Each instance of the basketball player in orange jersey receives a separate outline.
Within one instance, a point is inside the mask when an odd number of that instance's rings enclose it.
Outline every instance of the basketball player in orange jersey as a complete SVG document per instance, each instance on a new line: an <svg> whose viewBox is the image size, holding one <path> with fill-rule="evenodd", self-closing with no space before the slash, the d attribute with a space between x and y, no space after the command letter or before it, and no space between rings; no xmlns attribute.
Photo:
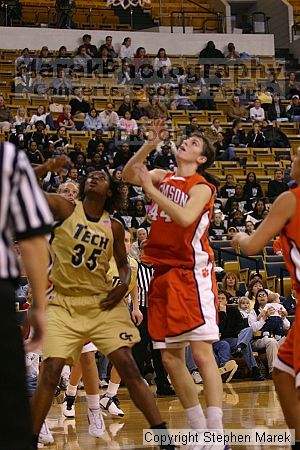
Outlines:
<svg viewBox="0 0 300 450"><path fill-rule="evenodd" d="M222 382L212 349L212 343L219 339L219 332L217 322L217 295L215 275L213 269L213 254L206 235L211 220L216 188L206 180L204 170L214 162L214 151L207 140L201 134L195 134L183 141L176 154L177 168L175 173L157 169L148 172L143 162L161 140L164 128L163 121L156 121L151 131L153 135L129 161L124 168L123 175L124 180L135 185L140 185L153 201L151 212L152 223L149 237L144 250L144 260L154 265L154 277L150 285L148 313L149 317L148 328L154 347L161 350L163 362L184 408L191 428L196 429L214 428L222 430ZM200 405L196 387L186 366L184 347L190 344L194 359L202 376L207 407L207 421Z"/></svg>
<svg viewBox="0 0 300 450"><path fill-rule="evenodd" d="M293 448L300 449L300 314L299 307L300 285L300 148L292 164L291 176L297 182L297 188L281 194L274 203L267 217L251 237L244 233L238 233L233 240L233 246L239 246L244 253L248 255L255 255L262 250L269 240L280 233L280 239L282 243L283 255L286 265L291 275L293 287L297 293L298 303L296 310L296 317L291 329L285 341L280 348L274 365L273 378L288 427L296 430L296 443Z"/></svg>

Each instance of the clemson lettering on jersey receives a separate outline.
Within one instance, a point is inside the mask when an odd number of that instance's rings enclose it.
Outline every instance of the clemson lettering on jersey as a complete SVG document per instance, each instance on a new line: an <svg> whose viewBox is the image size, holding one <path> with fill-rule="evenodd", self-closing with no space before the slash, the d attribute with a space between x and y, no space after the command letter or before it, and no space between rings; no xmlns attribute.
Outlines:
<svg viewBox="0 0 300 450"><path fill-rule="evenodd" d="M180 189L173 186L169 184L164 183L160 185L159 189L164 195L175 203L179 205L184 207L186 204L189 198L189 196L184 192Z"/></svg>

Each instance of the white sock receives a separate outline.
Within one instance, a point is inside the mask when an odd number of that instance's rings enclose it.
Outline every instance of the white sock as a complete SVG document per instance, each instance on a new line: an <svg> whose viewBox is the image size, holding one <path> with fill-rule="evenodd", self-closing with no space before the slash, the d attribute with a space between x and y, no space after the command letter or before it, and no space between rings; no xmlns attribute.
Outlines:
<svg viewBox="0 0 300 450"><path fill-rule="evenodd" d="M211 407L207 407L207 428L210 429L223 429L223 425L222 421L223 413L222 409L218 407L210 406Z"/></svg>
<svg viewBox="0 0 300 450"><path fill-rule="evenodd" d="M204 415L203 410L200 404L190 408L185 409L185 412L187 416L189 424L192 430L193 429L206 429L206 420Z"/></svg>
<svg viewBox="0 0 300 450"><path fill-rule="evenodd" d="M105 396L106 395L108 397L112 398L112 397L116 396L119 388L119 384L113 383L110 380L108 386Z"/></svg>
<svg viewBox="0 0 300 450"><path fill-rule="evenodd" d="M66 395L71 396L76 396L77 390L77 386L74 386L69 383L67 386L66 393Z"/></svg>
<svg viewBox="0 0 300 450"><path fill-rule="evenodd" d="M92 410L99 409L100 407L100 403L99 405L100 399L100 395L98 394L92 395L88 395L87 393L87 398L88 408Z"/></svg>

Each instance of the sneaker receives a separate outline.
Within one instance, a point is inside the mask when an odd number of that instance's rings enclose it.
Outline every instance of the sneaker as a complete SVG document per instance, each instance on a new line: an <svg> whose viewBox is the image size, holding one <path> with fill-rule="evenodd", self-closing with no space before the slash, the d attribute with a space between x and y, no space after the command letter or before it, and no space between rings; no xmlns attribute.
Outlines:
<svg viewBox="0 0 300 450"><path fill-rule="evenodd" d="M233 360L230 360L224 364L225 365L219 368L219 369L222 379L223 382L229 383L233 377L238 368L238 367L237 363Z"/></svg>
<svg viewBox="0 0 300 450"><path fill-rule="evenodd" d="M71 396L65 395L64 400L62 406L62 412L65 417L70 418L74 418L75 416L75 402L76 396Z"/></svg>
<svg viewBox="0 0 300 450"><path fill-rule="evenodd" d="M97 438L102 436L105 434L106 430L104 421L102 415L100 407L99 409L88 409L89 435L90 433L90 435Z"/></svg>
<svg viewBox="0 0 300 450"><path fill-rule="evenodd" d="M176 394L173 388L168 384L162 384L164 385L157 386L156 394L157 396L158 397L173 396L177 395Z"/></svg>
<svg viewBox="0 0 300 450"><path fill-rule="evenodd" d="M256 381L264 381L264 378L260 371L261 370L257 367L252 367L252 375L251 375L253 380Z"/></svg>
<svg viewBox="0 0 300 450"><path fill-rule="evenodd" d="M66 390L68 385L69 380L67 380L69 379L65 377L61 377L60 383L59 386L61 389Z"/></svg>
<svg viewBox="0 0 300 450"><path fill-rule="evenodd" d="M112 415L122 417L125 415L123 411L119 408L120 404L119 400L116 396L112 397L108 397L106 394L100 397L100 405L103 409L107 411Z"/></svg>
<svg viewBox="0 0 300 450"><path fill-rule="evenodd" d="M52 444L54 443L54 439L50 431L46 421L44 421L39 435L38 442L41 444Z"/></svg>
<svg viewBox="0 0 300 450"><path fill-rule="evenodd" d="M197 371L199 370L195 370L191 372L191 374L195 384L201 384L202 380L202 379L199 372Z"/></svg>
<svg viewBox="0 0 300 450"><path fill-rule="evenodd" d="M99 379L99 388L107 388L108 386L108 384L106 380L104 379Z"/></svg>

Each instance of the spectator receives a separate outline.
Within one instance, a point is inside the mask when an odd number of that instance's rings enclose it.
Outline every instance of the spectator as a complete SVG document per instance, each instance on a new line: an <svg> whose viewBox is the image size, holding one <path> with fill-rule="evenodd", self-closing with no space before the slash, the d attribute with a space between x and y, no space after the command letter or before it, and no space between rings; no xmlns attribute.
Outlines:
<svg viewBox="0 0 300 450"><path fill-rule="evenodd" d="M223 133L218 133L217 136L217 140L214 144L215 152L215 160L218 161L228 161L232 160L235 161L240 159L236 157L236 153L230 145L229 147L225 145L225 141Z"/></svg>
<svg viewBox="0 0 300 450"><path fill-rule="evenodd" d="M223 130L220 124L220 119L216 117L215 119L214 117L212 124L205 132L206 137L209 139L212 144L214 144L218 142L218 134L223 133Z"/></svg>
<svg viewBox="0 0 300 450"><path fill-rule="evenodd" d="M223 198L228 198L233 197L235 196L235 192L236 184L235 184L233 175L229 174L227 174L224 186L220 189L220 197Z"/></svg>
<svg viewBox="0 0 300 450"><path fill-rule="evenodd" d="M48 93L49 89L49 87L47 83L41 74L34 71L32 71L32 92L35 94L43 95Z"/></svg>
<svg viewBox="0 0 300 450"><path fill-rule="evenodd" d="M197 95L195 103L197 110L202 111L203 111L207 110L212 111L216 110L216 106L213 95L208 89L206 86L202 86L201 91L197 93Z"/></svg>
<svg viewBox="0 0 300 450"><path fill-rule="evenodd" d="M85 159L85 155L82 150L82 144L79 142L75 142L74 145L74 149L68 153L68 156L71 160L73 164L74 164L76 160L78 155L82 155ZM88 156L91 158L93 157Z"/></svg>
<svg viewBox="0 0 300 450"><path fill-rule="evenodd" d="M153 66L155 71L158 71L163 68L167 68L168 70L168 72L172 65L170 60L168 57L164 48L160 48L154 60Z"/></svg>
<svg viewBox="0 0 300 450"><path fill-rule="evenodd" d="M199 75L196 72L195 68L193 67L187 67L185 72L186 72L184 83L187 86L191 86L189 87L194 88L199 85L200 79Z"/></svg>
<svg viewBox="0 0 300 450"><path fill-rule="evenodd" d="M215 62L213 60L219 59L221 60L225 59L223 54L220 50L216 49L215 45L213 41L209 41L204 49L200 52L199 57L199 63L202 64L208 61L202 61L203 59L206 60L210 60L211 62ZM216 64L219 64L219 61L216 61Z"/></svg>
<svg viewBox="0 0 300 450"><path fill-rule="evenodd" d="M245 198L252 199L260 198L263 197L263 192L260 183L258 182L257 181L255 172L251 171L247 175L246 181L243 187L243 191Z"/></svg>
<svg viewBox="0 0 300 450"><path fill-rule="evenodd" d="M71 106L69 105L65 105L63 109L63 113L60 115L59 116L57 120L57 128L64 127L65 127L66 130L76 130L76 129L73 116L71 114Z"/></svg>
<svg viewBox="0 0 300 450"><path fill-rule="evenodd" d="M232 211L232 206L235 201L238 205L238 209L243 212L244 211L250 211L252 208L252 206L248 199L244 196L243 188L241 184L237 183L235 187L235 195L230 197L227 202L226 204L225 211L228 212Z"/></svg>
<svg viewBox="0 0 300 450"><path fill-rule="evenodd" d="M144 64L149 64L149 60L147 56L146 55L146 51L144 47L138 47L134 56L133 63L135 70L136 74Z"/></svg>
<svg viewBox="0 0 300 450"><path fill-rule="evenodd" d="M256 99L254 103L254 107L250 108L250 117L252 120L259 121L263 121L265 118L265 112L263 108L261 106L260 100Z"/></svg>
<svg viewBox="0 0 300 450"><path fill-rule="evenodd" d="M147 239L148 235L147 230L144 228L139 228L137 231L137 240L134 242L133 243L131 247L130 253L129 255L139 261L140 259L140 248L142 243Z"/></svg>
<svg viewBox="0 0 300 450"><path fill-rule="evenodd" d="M13 127L20 126L22 127L22 130L24 130L28 127L29 123L29 119L27 116L25 107L22 106L18 107L18 108L16 116L14 118Z"/></svg>
<svg viewBox="0 0 300 450"><path fill-rule="evenodd" d="M236 95L238 95L240 99L240 104L247 108L251 105L252 107L254 103L254 93L253 89L249 89L248 84L244 82L245 83L241 83L241 87L236 91Z"/></svg>
<svg viewBox="0 0 300 450"><path fill-rule="evenodd" d="M32 141L30 141L27 153L28 158L31 164L36 164L34 165L42 164L44 161L44 159L41 153L38 149L36 142Z"/></svg>
<svg viewBox="0 0 300 450"><path fill-rule="evenodd" d="M225 293L228 304L230 304L237 303L237 299L243 295L242 291L239 290L239 282L238 278L236 274L232 272L227 272L224 277L222 281L222 292L224 292Z"/></svg>
<svg viewBox="0 0 300 450"><path fill-rule="evenodd" d="M225 236L227 232L226 228L222 219L222 211L218 211L213 213L213 219L210 226L208 234L211 239L220 239L224 236Z"/></svg>
<svg viewBox="0 0 300 450"><path fill-rule="evenodd" d="M90 163L87 167L87 170L90 171L90 170L95 171L99 171L106 170L107 172L107 168L109 167L109 164L107 156L102 156L100 153L96 152L93 156L93 157Z"/></svg>
<svg viewBox="0 0 300 450"><path fill-rule="evenodd" d="M280 129L279 124L275 122L271 125L268 124L266 120L265 122L264 120L262 130L265 136L267 141L268 147L275 148L284 148L291 147L291 146L287 137L284 132Z"/></svg>
<svg viewBox="0 0 300 450"><path fill-rule="evenodd" d="M225 51L224 55L226 59L231 60L236 60L240 58L240 54L236 51L235 46L233 43L229 43L227 47L227 51Z"/></svg>
<svg viewBox="0 0 300 450"><path fill-rule="evenodd" d="M104 47L101 52L99 56L100 56L100 66L98 70L101 74L107 75L113 73L115 70L115 66L114 61L111 57L110 59L108 48Z"/></svg>
<svg viewBox="0 0 300 450"><path fill-rule="evenodd" d="M45 76L51 76L53 72L53 66L54 68L53 60L49 52L49 50L47 46L43 46L38 57L37 57L33 60L32 67L36 72L44 75Z"/></svg>
<svg viewBox="0 0 300 450"><path fill-rule="evenodd" d="M30 93L32 90L32 85L33 81L30 74L29 73L26 65L20 65L18 68L18 72L13 81L14 85L14 89L16 93Z"/></svg>
<svg viewBox="0 0 300 450"><path fill-rule="evenodd" d="M239 232L245 232L246 228L246 221L243 212L238 209L237 209L233 211L230 219L228 225L230 226L228 227L233 227Z"/></svg>
<svg viewBox="0 0 300 450"><path fill-rule="evenodd" d="M89 140L87 150L87 154L89 159L91 159L94 153L95 153L98 146L101 142L105 147L105 141L103 138L103 130L100 128L95 131L95 134L93 138Z"/></svg>
<svg viewBox="0 0 300 450"><path fill-rule="evenodd" d="M56 95L67 95L71 94L72 90L72 79L68 76L66 74L65 70L61 68L59 68L57 72L57 77L53 78L51 85L50 83L50 88L53 94Z"/></svg>
<svg viewBox="0 0 300 450"><path fill-rule="evenodd" d="M55 157L56 153L56 151L55 147L52 142L48 143L48 145L43 148L45 149L40 150L42 153L45 160Z"/></svg>
<svg viewBox="0 0 300 450"><path fill-rule="evenodd" d="M147 117L147 112L145 106L144 108L145 103L144 102L140 100L136 100L134 103L133 111L132 112L132 116L135 120L139 120L144 117Z"/></svg>
<svg viewBox="0 0 300 450"><path fill-rule="evenodd" d="M135 82L135 78L134 67L132 66L125 60L122 64L122 69L120 73L119 74L119 80L120 84L124 85L126 84L127 85L134 84Z"/></svg>
<svg viewBox="0 0 300 450"><path fill-rule="evenodd" d="M73 71L78 73L87 74L92 72L92 58L87 52L85 47L81 46L78 50L76 55L73 60Z"/></svg>
<svg viewBox="0 0 300 450"><path fill-rule="evenodd" d="M276 169L274 173L274 180L269 181L268 186L267 196L268 196L271 203L282 193L288 190L289 189L288 185L283 181L284 177L283 170L281 169Z"/></svg>
<svg viewBox="0 0 300 450"><path fill-rule="evenodd" d="M269 79L267 83L266 82L266 87L267 91L271 93L274 98L275 95L280 97L282 94L280 85L277 80L275 71L274 73L272 70L269 75Z"/></svg>
<svg viewBox="0 0 300 450"><path fill-rule="evenodd" d="M117 127L119 120L118 114L113 110L114 107L112 103L107 103L107 105L105 109L101 112L99 116L102 124L103 129L110 130L112 130Z"/></svg>
<svg viewBox="0 0 300 450"><path fill-rule="evenodd" d="M291 294L285 299L284 299L282 304L287 311L288 315L295 315L297 303L297 292L293 289L292 288Z"/></svg>
<svg viewBox="0 0 300 450"><path fill-rule="evenodd" d="M116 168L120 166L124 167L128 160L131 158L132 154L128 143L123 143L120 148L116 153L114 157L113 163L113 167Z"/></svg>
<svg viewBox="0 0 300 450"><path fill-rule="evenodd" d="M15 132L12 131L9 138L9 142L13 143L17 149L25 149L25 139L24 128L21 126L23 125L16 125L15 128Z"/></svg>
<svg viewBox="0 0 300 450"><path fill-rule="evenodd" d="M243 341L243 339L238 339L239 334L244 328L244 322L242 317L237 307L232 307L228 308L226 300L222 299L219 304L219 324L221 336L221 339L227 341L230 346L231 352L236 352L238 348L240 343L244 343L243 348L240 347L242 355L245 361L248 368L251 372L251 377L256 381L263 381L264 379L258 367L252 351L251 346L249 341Z"/></svg>
<svg viewBox="0 0 300 450"><path fill-rule="evenodd" d="M248 112L246 108L240 103L240 98L238 95L234 95L228 109L228 118L231 122L237 119L242 120L244 121L248 119Z"/></svg>
<svg viewBox="0 0 300 450"><path fill-rule="evenodd" d="M187 89L185 85L180 84L179 86L179 90L178 94L175 95L173 101L175 102L177 106L177 110L193 110L197 109L193 102L189 97L189 94Z"/></svg>
<svg viewBox="0 0 300 450"><path fill-rule="evenodd" d="M252 126L252 130L249 131L247 137L246 141L248 147L260 148L264 148L268 147L267 139L261 130L260 123L259 121L255 121Z"/></svg>
<svg viewBox="0 0 300 450"><path fill-rule="evenodd" d="M86 115L84 122L84 124L83 129L89 131L95 131L102 128L102 123L98 113L96 109L94 108L92 108Z"/></svg>
<svg viewBox="0 0 300 450"><path fill-rule="evenodd" d="M293 95L291 103L292 104L288 106L286 112L288 118L290 122L299 122L300 120L300 104L299 95Z"/></svg>
<svg viewBox="0 0 300 450"><path fill-rule="evenodd" d="M40 151L44 154L48 147L48 136L45 132L45 127L46 129L45 123L41 120L37 120L35 123L35 131L26 134L26 145L28 145L29 141L33 141L36 142L39 151Z"/></svg>
<svg viewBox="0 0 300 450"><path fill-rule="evenodd" d="M6 107L5 101L3 96L0 93L0 129L7 128L5 129L10 129L11 126L13 122L13 116L10 109Z"/></svg>
<svg viewBox="0 0 300 450"><path fill-rule="evenodd" d="M72 64L72 59L67 53L67 49L65 46L61 46L59 49L58 54L56 61L56 65L57 73L61 72L59 71L62 70L63 70L65 74L69 74Z"/></svg>
<svg viewBox="0 0 300 450"><path fill-rule="evenodd" d="M30 55L29 50L28 48L24 48L21 52L21 54L15 61L15 67L17 68L21 65L25 65L29 71L30 70L31 70L33 59Z"/></svg>
<svg viewBox="0 0 300 450"><path fill-rule="evenodd" d="M77 192L78 190L78 172L76 168L72 167L69 171L68 174L66 183L67 182L72 182L75 186L77 183ZM78 196L74 197L77 198L78 198Z"/></svg>
<svg viewBox="0 0 300 450"><path fill-rule="evenodd" d="M285 107L281 104L281 98L276 93L273 98L272 105L269 107L268 112L268 119L271 121L276 121L282 119L286 119L287 121L287 115Z"/></svg>
<svg viewBox="0 0 300 450"><path fill-rule="evenodd" d="M164 118L167 116L167 112L165 108L162 104L159 103L159 99L157 95L153 95L149 100L149 104L145 108L147 115L150 119L155 119Z"/></svg>
<svg viewBox="0 0 300 450"><path fill-rule="evenodd" d="M240 147L238 146L244 147L246 142L245 132L244 132L243 128L243 124L239 119L235 119L232 124L232 128L228 128L225 133L224 138L224 145L227 147L231 146L236 147Z"/></svg>
<svg viewBox="0 0 300 450"><path fill-rule="evenodd" d="M170 133L167 129L165 130L164 130L162 136L161 134L162 141L157 144L156 148L156 152L157 154L161 154L162 152L162 147L166 145L168 145L170 148L171 153L175 156L177 152L177 148L175 142L172 140L171 139Z"/></svg>
<svg viewBox="0 0 300 450"><path fill-rule="evenodd" d="M46 111L44 106L43 105L39 105L37 109L37 113L32 115L32 116L29 123L30 123L31 126L34 126L37 121L43 121L46 126L46 121L48 113Z"/></svg>
<svg viewBox="0 0 300 450"><path fill-rule="evenodd" d="M74 165L78 172L78 176L79 178L83 178L86 177L87 173L87 168L85 158L82 154L78 154L76 157Z"/></svg>
<svg viewBox="0 0 300 450"><path fill-rule="evenodd" d="M124 117L126 111L132 112L132 108L131 99L130 95L126 94L125 96L124 94L124 99L122 104L120 106L118 110L118 113L119 117Z"/></svg>
<svg viewBox="0 0 300 450"><path fill-rule="evenodd" d="M125 117L120 119L119 122L118 126L125 134L129 136L132 135L136 135L138 130L138 126L136 120L131 118L131 113L130 111L126 111L125 113Z"/></svg>
<svg viewBox="0 0 300 450"><path fill-rule="evenodd" d="M196 132L202 133L203 135L203 130L198 122L198 117L194 116L190 116L190 124L189 124L186 126L184 134L188 137L193 133Z"/></svg>
<svg viewBox="0 0 300 450"><path fill-rule="evenodd" d="M120 168L116 168L113 172L112 174L112 178L116 181L121 181L122 179L122 170Z"/></svg>
<svg viewBox="0 0 300 450"><path fill-rule="evenodd" d="M88 102L84 99L83 92L82 88L79 88L75 89L75 97L71 99L69 103L71 107L71 113L74 118L82 119L83 118L84 120L86 113L90 112L90 106Z"/></svg>
<svg viewBox="0 0 300 450"><path fill-rule="evenodd" d="M250 213L249 214L249 218L255 225L261 223L264 219L265 211L266 213L267 209L265 201L263 199L259 199L255 204L253 211Z"/></svg>
<svg viewBox="0 0 300 450"><path fill-rule="evenodd" d="M268 292L262 289L257 291L255 299L254 309L251 312L248 319L249 324L252 328L255 333L261 331L266 322L266 320L270 312L263 310L268 301ZM277 341L273 338L264 337L266 338L260 338L253 340L252 347L254 351L265 349L266 351L267 358L270 376L272 376L273 366L274 368L274 362L277 355L279 346L283 343L284 337L279 341ZM290 323L286 318L284 321L284 329L287 330L290 328Z"/></svg>
<svg viewBox="0 0 300 450"><path fill-rule="evenodd" d="M300 96L300 83L297 81L295 72L290 72L289 74L289 78L286 84L285 91L285 95L287 99L291 99L296 95Z"/></svg>
<svg viewBox="0 0 300 450"><path fill-rule="evenodd" d="M244 294L249 298L250 304L250 310L253 310L255 302L257 292L260 290L264 289L262 278L260 278L260 274L254 274L252 280L249 276L249 284L248 291ZM268 294L272 292L267 290Z"/></svg>
<svg viewBox="0 0 300 450"><path fill-rule="evenodd" d="M83 43L78 49L78 54L81 54L81 49L84 48L87 55L88 55L92 58L96 58L98 55L97 48L95 45L91 44L92 37L88 34L84 34L84 35L82 38Z"/></svg>
<svg viewBox="0 0 300 450"><path fill-rule="evenodd" d="M245 233L249 235L249 236L253 234L255 230L254 226L253 221L249 220L246 220L245 229Z"/></svg>
<svg viewBox="0 0 300 450"><path fill-rule="evenodd" d="M131 46L131 39L130 37L126 37L123 42L121 46L120 53L120 57L123 63L124 61L131 63L133 59L134 55L134 52Z"/></svg>
<svg viewBox="0 0 300 450"><path fill-rule="evenodd" d="M166 144L161 147L161 154L158 154L155 159L153 164L155 168L159 168L163 169L167 171L173 171L176 163L174 155L172 154L171 147L170 145Z"/></svg>
<svg viewBox="0 0 300 450"><path fill-rule="evenodd" d="M67 146L68 146L68 140L66 137L66 128L63 126L59 128L57 134L50 137L49 142L52 142L54 145L56 149L62 149Z"/></svg>
<svg viewBox="0 0 300 450"><path fill-rule="evenodd" d="M105 43L101 45L99 50L99 54L101 54L104 47L107 48L109 54L109 58L113 59L117 58L118 55L115 50L112 43L112 36L106 36L105 41Z"/></svg>

